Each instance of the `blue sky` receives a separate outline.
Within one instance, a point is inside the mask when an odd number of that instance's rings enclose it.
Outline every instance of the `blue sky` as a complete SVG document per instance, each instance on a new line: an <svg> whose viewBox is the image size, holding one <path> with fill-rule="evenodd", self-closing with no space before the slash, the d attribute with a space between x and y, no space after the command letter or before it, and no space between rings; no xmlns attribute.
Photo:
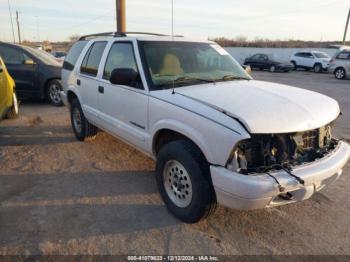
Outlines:
<svg viewBox="0 0 350 262"><path fill-rule="evenodd" d="M247 1L237 0L174 0L175 33L198 38L204 38L221 36L230 37L244 36L253 39L257 37L275 39L330 40L341 40L343 32L347 13L350 6L350 0L251 0ZM22 38L30 40L48 40L52 41L65 40L70 36L75 34L79 35L98 32L115 31L115 0L62 0L58 1L48 0L10 0L14 21L16 9L20 11L20 19L22 26ZM171 0L127 0L127 31L149 31L169 34L171 30ZM12 32L7 0L0 0L0 41L12 41Z"/></svg>

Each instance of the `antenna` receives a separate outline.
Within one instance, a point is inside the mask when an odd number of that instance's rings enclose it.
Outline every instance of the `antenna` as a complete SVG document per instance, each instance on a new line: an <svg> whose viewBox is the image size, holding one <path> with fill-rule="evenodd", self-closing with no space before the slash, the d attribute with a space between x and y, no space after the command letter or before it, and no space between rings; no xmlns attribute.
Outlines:
<svg viewBox="0 0 350 262"><path fill-rule="evenodd" d="M171 0L171 5L172 5L171 9L172 15L171 13L172 19L172 30L171 28L172 32L171 34L172 36L172 40L174 40L174 0Z"/></svg>
<svg viewBox="0 0 350 262"><path fill-rule="evenodd" d="M13 23L12 14L10 3L10 0L8 0L8 6L10 17L11 22L11 26L13 38L13 42L15 43L15 38L14 27Z"/></svg>

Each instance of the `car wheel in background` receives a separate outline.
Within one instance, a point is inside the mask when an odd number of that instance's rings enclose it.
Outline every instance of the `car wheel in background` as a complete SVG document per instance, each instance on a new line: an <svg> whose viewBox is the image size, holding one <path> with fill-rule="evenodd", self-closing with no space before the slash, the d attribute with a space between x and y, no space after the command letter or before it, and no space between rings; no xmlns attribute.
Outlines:
<svg viewBox="0 0 350 262"><path fill-rule="evenodd" d="M16 93L14 91L13 96L13 100L12 105L7 114L7 118L9 119L13 119L18 117L19 113L19 105Z"/></svg>
<svg viewBox="0 0 350 262"><path fill-rule="evenodd" d="M207 216L213 211L216 205L215 193L211 182L210 175L209 166L203 155L197 147L192 142L185 140L178 140L167 144L162 148L157 156L156 171L156 177L157 183L161 196L170 212L176 217L182 221L188 223L195 223Z"/></svg>
<svg viewBox="0 0 350 262"><path fill-rule="evenodd" d="M334 72L335 78L338 79L344 79L346 77L346 73L344 68L337 68Z"/></svg>
<svg viewBox="0 0 350 262"><path fill-rule="evenodd" d="M295 61L291 61L291 63L293 66L293 70L297 70L297 66Z"/></svg>
<svg viewBox="0 0 350 262"><path fill-rule="evenodd" d="M322 65L320 64L315 64L314 67L314 72L317 73L321 73L322 71Z"/></svg>
<svg viewBox="0 0 350 262"><path fill-rule="evenodd" d="M80 104L78 100L76 99L75 98L71 104L70 110L71 118L71 124L75 135L78 140L83 141L91 140L95 139L98 132L98 128L88 122L84 115Z"/></svg>
<svg viewBox="0 0 350 262"><path fill-rule="evenodd" d="M275 65L271 65L269 69L269 71L273 73L274 72L276 72L276 66Z"/></svg>
<svg viewBox="0 0 350 262"><path fill-rule="evenodd" d="M62 86L59 80L55 79L48 82L46 89L47 94L46 94L49 101L52 105L57 106L62 106L63 104L63 102L61 98L60 93L62 90Z"/></svg>

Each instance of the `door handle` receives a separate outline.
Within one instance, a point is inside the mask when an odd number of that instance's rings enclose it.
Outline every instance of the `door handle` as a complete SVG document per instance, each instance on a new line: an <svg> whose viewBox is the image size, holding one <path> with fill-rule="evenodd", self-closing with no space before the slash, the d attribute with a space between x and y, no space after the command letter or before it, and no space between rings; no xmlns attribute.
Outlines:
<svg viewBox="0 0 350 262"><path fill-rule="evenodd" d="M77 84L79 87L81 83L80 79L77 79Z"/></svg>
<svg viewBox="0 0 350 262"><path fill-rule="evenodd" d="M98 92L102 94L104 93L104 87L102 86L98 86Z"/></svg>

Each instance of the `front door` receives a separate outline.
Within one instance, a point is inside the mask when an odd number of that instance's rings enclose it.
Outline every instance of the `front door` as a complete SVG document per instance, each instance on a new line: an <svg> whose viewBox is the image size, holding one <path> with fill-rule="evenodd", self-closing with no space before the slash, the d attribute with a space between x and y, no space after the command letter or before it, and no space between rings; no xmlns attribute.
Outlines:
<svg viewBox="0 0 350 262"><path fill-rule="evenodd" d="M99 105L101 122L105 129L118 136L126 140L141 149L146 149L146 138L148 130L148 95L144 89L142 84L141 79L131 86L117 85L111 84L109 80L112 72L115 69L128 68L139 72L135 57L133 43L131 42L115 42L111 47L105 63L99 93Z"/></svg>

